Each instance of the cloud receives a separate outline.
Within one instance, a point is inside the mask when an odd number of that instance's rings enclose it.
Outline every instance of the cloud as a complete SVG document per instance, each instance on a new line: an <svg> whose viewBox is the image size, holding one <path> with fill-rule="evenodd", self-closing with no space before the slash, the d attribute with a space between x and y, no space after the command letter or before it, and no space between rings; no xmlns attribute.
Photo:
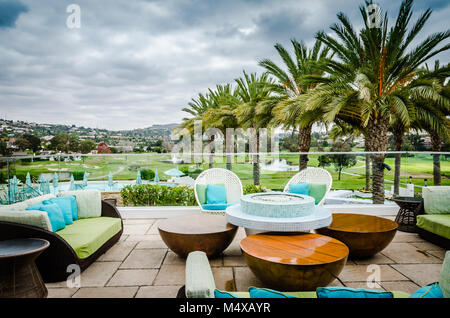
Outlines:
<svg viewBox="0 0 450 318"><path fill-rule="evenodd" d="M13 27L0 29L0 115L8 118L50 123L72 124L113 129L127 129L180 121L185 115L181 110L191 98L215 85L230 82L242 75L243 68L249 72L262 72L257 62L265 57L280 61L272 45L279 42L290 49L290 39L295 38L311 45L318 30L329 30L329 26L336 21L336 13L343 10L357 27L362 23L359 12L361 1L239 0L217 1L193 0L137 0L133 1L79 0L75 1L81 7L81 29L66 28L66 7L74 1L67 0L21 0L26 11L15 10L16 15L8 14ZM430 3L435 9L423 35L441 30L447 24L450 4ZM397 13L399 3L387 0L382 0L380 4L389 11L392 21ZM422 12L427 5L427 1L415 1L415 8ZM443 61L448 61L448 53L437 56ZM0 1L0 6L6 3L20 4L19 1ZM5 10L0 9L0 21ZM25 11L27 16L17 19Z"/></svg>
<svg viewBox="0 0 450 318"><path fill-rule="evenodd" d="M28 7L21 3L17 1L3 0L5 1L0 1L0 29L5 28L10 28L14 27L17 20L20 14L28 11Z"/></svg>

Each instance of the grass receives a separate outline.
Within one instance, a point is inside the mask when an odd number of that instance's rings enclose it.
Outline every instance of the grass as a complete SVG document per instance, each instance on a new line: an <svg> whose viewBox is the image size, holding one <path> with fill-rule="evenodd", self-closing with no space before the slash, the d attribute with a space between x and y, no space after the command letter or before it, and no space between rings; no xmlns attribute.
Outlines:
<svg viewBox="0 0 450 318"><path fill-rule="evenodd" d="M181 169L184 165L190 167L191 171L197 168L207 169L209 164L205 163L200 165L192 164L181 164L175 165L170 162L171 154L151 155L140 154L134 155L95 156L87 157L82 161L69 162L47 161L36 161L32 163L17 162L11 166L18 173L30 172L34 177L42 173L85 171L89 172L89 180L107 180L110 172L114 173L114 180L136 180L137 169L158 169L160 179L165 180L170 177L163 172L177 166ZM433 160L431 155L419 154L412 157L403 157L401 167L401 183L409 183L409 176L412 176L412 182L416 185L424 186L424 178L428 179L428 185L432 185ZM362 189L365 184L365 161L363 156L358 156L358 160L355 166L343 170L341 180L337 179L338 175L333 166L327 167L333 178L333 189ZM284 171L274 172L261 170L260 183L267 188L278 190L282 190L287 181L294 175L297 171ZM253 183L252 164L241 162L250 158L242 156L235 159L239 162L233 164L233 171L241 178L243 185ZM450 185L450 162L441 156L442 185ZM392 167L391 171L385 171L385 179L393 181L394 177L394 158L387 158L385 162ZM285 159L290 165L298 165L298 155L286 154L281 154L279 159ZM318 166L318 155L309 155L309 166ZM216 157L215 167L226 167L225 160ZM389 189L393 183L385 181L385 186ZM420 192L420 187L415 189Z"/></svg>

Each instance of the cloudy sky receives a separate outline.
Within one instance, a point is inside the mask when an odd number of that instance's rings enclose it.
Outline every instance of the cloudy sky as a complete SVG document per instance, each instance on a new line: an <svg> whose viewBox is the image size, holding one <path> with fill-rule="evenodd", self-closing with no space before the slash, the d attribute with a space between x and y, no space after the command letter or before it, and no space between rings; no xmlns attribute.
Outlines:
<svg viewBox="0 0 450 318"><path fill-rule="evenodd" d="M358 8L362 1L342 0L282 0L148 0L94 0L57 0L0 0L0 118L50 123L72 124L109 129L124 129L141 128L156 124L180 122L184 115L181 110L191 98L215 85L233 81L244 69L249 72L260 71L257 61L269 57L278 61L273 45L278 42L288 46L291 37L311 44L317 30L328 30L330 25L336 21L336 13L343 10L356 26L362 23ZM450 0L416 0L414 8L419 12L429 7L435 11L422 34L426 35L449 28ZM67 6L74 3L81 7L81 28L67 28ZM378 3L393 16L397 13L400 0L383 0ZM443 62L449 62L450 53L437 56Z"/></svg>

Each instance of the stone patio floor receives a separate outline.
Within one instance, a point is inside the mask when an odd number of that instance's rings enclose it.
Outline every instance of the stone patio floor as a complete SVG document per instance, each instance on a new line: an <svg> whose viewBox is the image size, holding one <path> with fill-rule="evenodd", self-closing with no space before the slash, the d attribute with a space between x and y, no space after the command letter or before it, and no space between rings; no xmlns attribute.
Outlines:
<svg viewBox="0 0 450 318"><path fill-rule="evenodd" d="M48 297L72 297L99 298L103 297L172 298L176 296L178 290L185 282L185 260L180 258L168 249L160 237L158 231L158 219L125 219L124 224L124 233L119 242L81 274L81 288L68 288L65 282L46 284L49 292ZM421 286L438 281L445 250L422 239L416 234L402 232L398 231L392 243L384 250L373 258L362 261L349 260L337 280L331 283L332 286L345 286L359 288L367 288L366 281L371 272L367 272L367 264L379 264L381 271L381 280L377 288L389 291L396 290L412 293ZM239 246L240 240L245 237L244 229L240 228L234 240L221 257L210 261L217 289L246 291L249 286L263 287L262 283L256 278L246 265Z"/></svg>

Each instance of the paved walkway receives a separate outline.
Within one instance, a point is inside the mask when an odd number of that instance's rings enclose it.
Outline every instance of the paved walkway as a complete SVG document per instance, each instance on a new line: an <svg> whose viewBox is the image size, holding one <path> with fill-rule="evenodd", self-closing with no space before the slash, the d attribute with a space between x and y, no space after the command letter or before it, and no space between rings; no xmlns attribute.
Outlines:
<svg viewBox="0 0 450 318"><path fill-rule="evenodd" d="M178 290L185 282L185 261L167 249L160 237L157 228L158 220L152 219L124 220L124 234L118 243L88 268L81 276L81 288L66 288L66 282L47 284L50 297L170 297L175 297ZM378 288L386 290L398 290L412 293L421 286L438 281L440 270L444 255L444 250L423 240L416 234L398 232L393 241L383 252L368 260L360 261L349 261L337 279L330 285L367 288L366 281L370 273L366 272L368 264L379 264L381 271L381 280ZM239 247L239 242L245 235L243 230L239 229L237 236L223 256L211 261L213 272L218 289L245 291L250 286L264 286L247 267Z"/></svg>

